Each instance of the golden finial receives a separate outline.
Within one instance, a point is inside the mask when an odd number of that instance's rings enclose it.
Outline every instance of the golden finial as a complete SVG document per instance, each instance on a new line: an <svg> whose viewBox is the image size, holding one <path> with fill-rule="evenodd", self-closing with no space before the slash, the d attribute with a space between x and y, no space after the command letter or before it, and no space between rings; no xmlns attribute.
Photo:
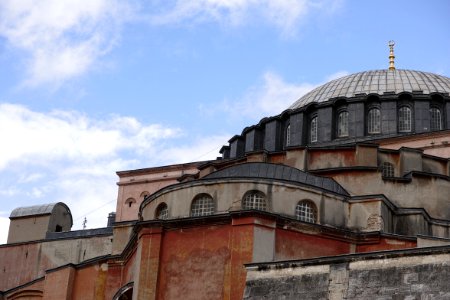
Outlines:
<svg viewBox="0 0 450 300"><path fill-rule="evenodd" d="M394 48L395 42L392 40L390 40L388 44L390 48L389 63L389 70L395 70L394 60L395 58L394 52Z"/></svg>

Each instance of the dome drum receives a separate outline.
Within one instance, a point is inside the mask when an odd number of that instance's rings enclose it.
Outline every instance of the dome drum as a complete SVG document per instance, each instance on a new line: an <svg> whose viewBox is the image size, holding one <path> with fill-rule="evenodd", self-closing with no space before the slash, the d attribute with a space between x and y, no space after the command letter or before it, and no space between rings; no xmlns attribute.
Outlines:
<svg viewBox="0 0 450 300"><path fill-rule="evenodd" d="M384 85L378 89L370 86L366 89L353 89L354 94L349 94L348 89L354 85L350 82L345 93L324 93L332 86L337 88L341 85L333 81L307 94L278 116L262 119L258 124L244 129L241 135L234 136L229 142L229 152L225 146L221 152L224 158L232 158L241 157L248 153L259 151L277 152L293 147L321 145L335 145L374 140L412 134L417 134L450 129L450 97L446 90L450 90L450 78L422 72L409 71L401 74L404 81L409 76L417 76L417 82L407 84L402 81L402 85L396 84L396 91L388 91ZM335 97L322 99L323 95L330 95ZM348 76L341 79L344 83L348 81ZM359 74L367 80L367 75ZM349 76L355 80L360 77ZM425 76L429 81L423 81Z"/></svg>

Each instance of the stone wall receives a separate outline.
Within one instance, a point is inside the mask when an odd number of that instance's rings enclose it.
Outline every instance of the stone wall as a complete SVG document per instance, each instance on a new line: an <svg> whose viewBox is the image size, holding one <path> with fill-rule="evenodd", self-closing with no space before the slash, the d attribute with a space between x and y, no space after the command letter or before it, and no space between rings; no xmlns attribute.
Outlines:
<svg viewBox="0 0 450 300"><path fill-rule="evenodd" d="M247 265L247 278L244 299L377 299L450 299L450 246L380 252L361 255L350 255L309 260Z"/></svg>

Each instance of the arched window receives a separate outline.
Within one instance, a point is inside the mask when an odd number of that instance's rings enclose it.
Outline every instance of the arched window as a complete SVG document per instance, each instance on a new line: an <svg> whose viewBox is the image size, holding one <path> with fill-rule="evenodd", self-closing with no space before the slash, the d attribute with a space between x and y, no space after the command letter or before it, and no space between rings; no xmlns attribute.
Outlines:
<svg viewBox="0 0 450 300"><path fill-rule="evenodd" d="M317 129L317 117L313 117L311 120L310 125L310 142L317 142L318 138Z"/></svg>
<svg viewBox="0 0 450 300"><path fill-rule="evenodd" d="M312 201L306 200L302 200L296 205L295 212L296 218L301 221L313 223L316 223L317 217L317 210L315 205Z"/></svg>
<svg viewBox="0 0 450 300"><path fill-rule="evenodd" d="M243 209L249 209L266 210L266 201L265 196L262 192L258 191L249 191L251 192L247 192L244 196L242 205Z"/></svg>
<svg viewBox="0 0 450 300"><path fill-rule="evenodd" d="M431 108L430 109L430 130L432 131L441 130L442 128L441 112L439 108L433 107Z"/></svg>
<svg viewBox="0 0 450 300"><path fill-rule="evenodd" d="M132 203L136 203L136 200L133 198L128 198L125 202L125 204L129 207L130 207L134 204Z"/></svg>
<svg viewBox="0 0 450 300"><path fill-rule="evenodd" d="M214 203L213 199L210 195L206 194L201 194L197 196L196 196L193 201L191 207L191 216L195 217L196 216L205 216L210 215L214 213Z"/></svg>
<svg viewBox="0 0 450 300"><path fill-rule="evenodd" d="M348 117L349 115L347 111L343 111L338 114L338 116L337 133L338 137L344 137L348 136Z"/></svg>
<svg viewBox="0 0 450 300"><path fill-rule="evenodd" d="M383 162L382 167L381 165L382 177L394 177L395 173L394 172L394 168L393 164L392 164L388 162Z"/></svg>
<svg viewBox="0 0 450 300"><path fill-rule="evenodd" d="M411 110L408 106L403 106L399 108L398 113L398 128L399 132L411 132L412 125Z"/></svg>
<svg viewBox="0 0 450 300"><path fill-rule="evenodd" d="M168 207L166 203L161 203L157 208L155 213L156 219L164 220L168 218Z"/></svg>
<svg viewBox="0 0 450 300"><path fill-rule="evenodd" d="M291 141L290 138L291 138L290 135L290 123L286 128L286 141L285 145L288 146L290 146Z"/></svg>
<svg viewBox="0 0 450 300"><path fill-rule="evenodd" d="M381 119L380 110L377 108L371 108L368 112L368 117L367 122L368 120L367 126L369 135L370 134L374 134L381 133Z"/></svg>
<svg viewBox="0 0 450 300"><path fill-rule="evenodd" d="M143 191L140 195L140 199L142 199L142 200L151 193L147 192L149 191Z"/></svg>

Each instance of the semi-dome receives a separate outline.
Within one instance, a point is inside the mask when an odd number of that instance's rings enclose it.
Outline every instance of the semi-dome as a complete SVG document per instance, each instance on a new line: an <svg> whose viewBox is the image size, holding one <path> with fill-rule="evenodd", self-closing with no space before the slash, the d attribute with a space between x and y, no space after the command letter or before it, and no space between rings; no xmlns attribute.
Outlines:
<svg viewBox="0 0 450 300"><path fill-rule="evenodd" d="M376 70L361 72L342 77L320 86L303 96L289 107L291 109L296 109L313 102L324 102L332 98L341 97L353 97L359 94L376 94L380 95L392 92L396 94L403 92L407 92L420 91L425 94L430 94L435 92L444 93L450 92L450 78L443 76L431 73L419 71L394 69L396 70Z"/></svg>

